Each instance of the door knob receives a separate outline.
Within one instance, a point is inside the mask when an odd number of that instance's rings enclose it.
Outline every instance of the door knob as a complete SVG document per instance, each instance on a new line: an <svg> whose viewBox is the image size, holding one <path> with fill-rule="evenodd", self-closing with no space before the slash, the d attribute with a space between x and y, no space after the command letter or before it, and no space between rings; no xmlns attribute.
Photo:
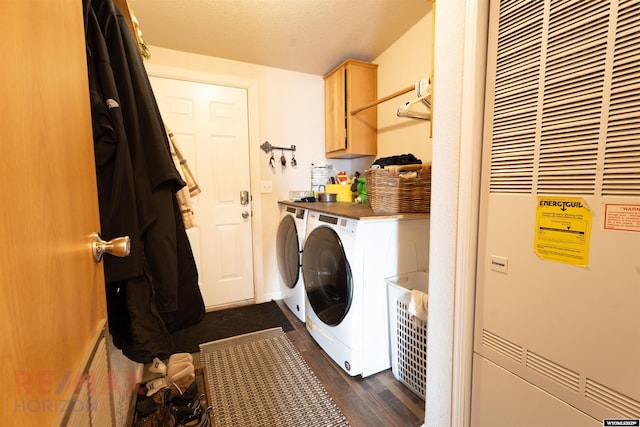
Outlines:
<svg viewBox="0 0 640 427"><path fill-rule="evenodd" d="M107 241L102 240L99 233L93 233L92 250L95 261L99 263L105 253L120 257L125 257L129 255L130 251L130 240L129 236L120 237Z"/></svg>
<svg viewBox="0 0 640 427"><path fill-rule="evenodd" d="M245 219L249 217L249 212L247 211L243 211L242 213L242 217Z"/></svg>

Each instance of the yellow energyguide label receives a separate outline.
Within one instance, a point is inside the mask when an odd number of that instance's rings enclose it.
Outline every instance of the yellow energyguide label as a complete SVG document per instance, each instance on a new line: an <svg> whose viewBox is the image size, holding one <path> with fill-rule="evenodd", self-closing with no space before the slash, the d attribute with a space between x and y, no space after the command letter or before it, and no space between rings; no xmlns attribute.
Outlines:
<svg viewBox="0 0 640 427"><path fill-rule="evenodd" d="M534 243L534 252L543 259L560 262L582 267L588 267L592 216L591 212L582 198L562 197L543 197L539 196L537 204Z"/></svg>

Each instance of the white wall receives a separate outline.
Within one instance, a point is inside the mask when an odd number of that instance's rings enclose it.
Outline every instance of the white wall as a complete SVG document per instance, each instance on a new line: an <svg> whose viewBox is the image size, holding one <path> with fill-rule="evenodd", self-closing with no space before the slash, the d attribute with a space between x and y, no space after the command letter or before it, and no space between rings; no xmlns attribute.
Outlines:
<svg viewBox="0 0 640 427"><path fill-rule="evenodd" d="M469 426L469 420L474 296L475 285L478 208L484 98L488 0L450 0L437 3L435 31L435 49L433 159L429 309L427 370L425 426Z"/></svg>
<svg viewBox="0 0 640 427"><path fill-rule="evenodd" d="M409 86L414 86L416 82L429 76L431 71L432 21L432 15L429 13L372 62L379 64L378 73L378 98L385 97ZM402 117L398 117L396 113L397 108L405 102L416 98L415 90L382 103L378 105L378 157L386 157L399 154L412 153L426 163L431 161L431 139L429 135L430 121ZM421 111L427 111L425 106Z"/></svg>

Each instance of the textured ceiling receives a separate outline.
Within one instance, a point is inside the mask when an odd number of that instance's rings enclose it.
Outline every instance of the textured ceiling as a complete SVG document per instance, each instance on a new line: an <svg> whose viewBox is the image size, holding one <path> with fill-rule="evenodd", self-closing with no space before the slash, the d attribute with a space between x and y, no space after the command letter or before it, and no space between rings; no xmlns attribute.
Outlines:
<svg viewBox="0 0 640 427"><path fill-rule="evenodd" d="M371 61L391 45L431 10L431 2L427 0L128 0L129 5L139 22L143 37L148 45L153 46L319 75L323 75L347 58Z"/></svg>

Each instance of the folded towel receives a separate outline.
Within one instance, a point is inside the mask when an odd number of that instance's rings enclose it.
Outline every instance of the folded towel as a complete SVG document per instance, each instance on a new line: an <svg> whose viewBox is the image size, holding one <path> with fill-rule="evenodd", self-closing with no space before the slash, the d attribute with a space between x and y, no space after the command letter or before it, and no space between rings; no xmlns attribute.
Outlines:
<svg viewBox="0 0 640 427"><path fill-rule="evenodd" d="M411 298L407 310L411 316L414 316L422 320L427 321L428 311L428 295L422 291L416 290L411 290Z"/></svg>

